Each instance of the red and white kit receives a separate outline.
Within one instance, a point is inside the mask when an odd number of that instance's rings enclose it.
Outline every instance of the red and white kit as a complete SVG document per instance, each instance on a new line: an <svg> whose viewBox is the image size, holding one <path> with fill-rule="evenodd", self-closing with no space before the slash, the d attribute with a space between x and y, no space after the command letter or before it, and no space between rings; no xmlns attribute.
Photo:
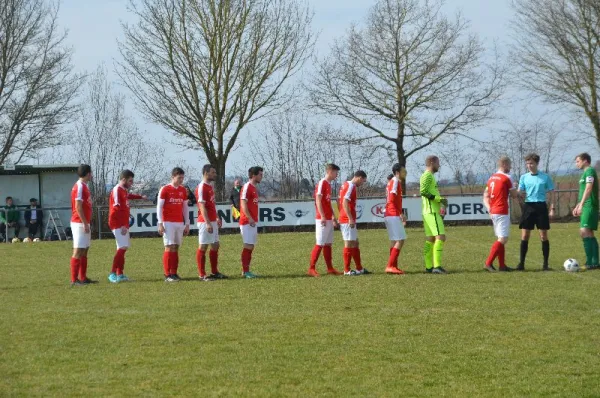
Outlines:
<svg viewBox="0 0 600 398"><path fill-rule="evenodd" d="M240 193L240 201L246 201L249 214L245 214L243 207L241 209L239 222L243 243L250 245L255 245L257 240L257 230L259 207L259 198L257 189L251 182L247 182L243 187ZM254 220L255 225L251 226L249 221L250 217Z"/></svg>
<svg viewBox="0 0 600 398"><path fill-rule="evenodd" d="M510 228L509 199L510 191L514 189L514 183L510 175L502 172L497 172L491 176L487 183L487 188L490 204L490 214L493 222L495 235L500 238L503 237L505 238L509 236Z"/></svg>
<svg viewBox="0 0 600 398"><path fill-rule="evenodd" d="M141 195L130 194L126 189L119 185L117 185L112 189L109 200L109 227L112 231L115 237L117 246L118 249L130 247L130 236L129 232L130 220L130 210L129 199L136 200L142 199ZM121 229L123 227L127 228L127 232L123 236Z"/></svg>
<svg viewBox="0 0 600 398"><path fill-rule="evenodd" d="M402 219L401 217L403 212L402 201L402 189L401 184L397 177L393 177L388 183L386 189L386 197L385 218L384 218L390 241L398 241L406 239L406 234Z"/></svg>
<svg viewBox="0 0 600 398"><path fill-rule="evenodd" d="M315 189L316 228L316 244L320 246L330 245L333 243L334 227L333 222L334 214L331 202L331 186L327 179L321 179ZM322 224L321 215L316 205L316 201L320 201L325 217L325 225Z"/></svg>
<svg viewBox="0 0 600 398"><path fill-rule="evenodd" d="M165 231L163 235L164 246L177 245L181 245L183 241L183 235L185 227L189 225L189 208L188 204L187 191L185 187L181 186L176 187L171 184L162 187L158 195L157 212L158 222L163 223Z"/></svg>
<svg viewBox="0 0 600 398"><path fill-rule="evenodd" d="M199 231L199 244L202 245L214 244L219 242L218 223L218 218L214 191L212 186L205 182L201 182L196 189L196 194L198 209L198 215L197 224ZM207 212L208 220L205 220L200 209L201 202L205 207ZM210 234L207 227L209 222L214 231Z"/></svg>
<svg viewBox="0 0 600 398"><path fill-rule="evenodd" d="M72 214L70 223L73 237L73 247L83 249L90 247L91 239L91 231L86 233L84 225L77 211L76 202L82 202L84 216L88 224L91 222L92 214L92 197L88 185L80 180L74 184L71 193L71 200Z"/></svg>
<svg viewBox="0 0 600 398"><path fill-rule="evenodd" d="M345 199L347 200L350 211L350 216L354 223L356 223L356 207L357 197L356 186L350 181L345 181L340 189L339 202L339 220L340 228L344 241L356 241L358 238L356 226L351 229L349 222L349 218L343 205Z"/></svg>

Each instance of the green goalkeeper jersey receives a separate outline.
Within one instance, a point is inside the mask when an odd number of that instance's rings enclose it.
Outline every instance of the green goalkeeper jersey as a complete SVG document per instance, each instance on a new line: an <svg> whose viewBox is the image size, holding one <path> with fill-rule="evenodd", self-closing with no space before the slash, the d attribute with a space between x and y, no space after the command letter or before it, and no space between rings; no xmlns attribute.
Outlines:
<svg viewBox="0 0 600 398"><path fill-rule="evenodd" d="M588 183L592 183L593 185L592 191L590 196L583 205L589 208L598 209L599 205L598 194L598 177L596 172L593 167L587 167L584 171L579 181L580 186L579 190L579 194L578 201L581 201L587 185Z"/></svg>
<svg viewBox="0 0 600 398"><path fill-rule="evenodd" d="M441 205L440 204L440 194L438 190L437 183L433 174L429 171L425 171L422 175L420 179L420 194L422 198L422 214L439 214Z"/></svg>

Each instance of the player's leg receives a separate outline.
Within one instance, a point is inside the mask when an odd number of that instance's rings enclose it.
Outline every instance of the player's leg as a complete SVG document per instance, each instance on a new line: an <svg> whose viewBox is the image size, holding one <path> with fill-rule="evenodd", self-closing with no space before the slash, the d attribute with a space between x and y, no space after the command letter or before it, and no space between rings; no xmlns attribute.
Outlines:
<svg viewBox="0 0 600 398"><path fill-rule="evenodd" d="M427 273L431 273L433 270L433 249L435 241L435 237L436 233L432 227L432 216L434 215L428 214L423 214L423 221L425 232L425 244L423 253L424 255L425 268Z"/></svg>
<svg viewBox="0 0 600 398"><path fill-rule="evenodd" d="M163 262L163 268L165 276L165 282L178 282L180 278L176 275L177 269L178 245L182 239L178 238L179 232L184 231L177 227L181 223L165 222L164 227L163 241L164 245Z"/></svg>
<svg viewBox="0 0 600 398"><path fill-rule="evenodd" d="M217 222L213 222L213 242L210 246L209 257L211 268L211 274L209 277L212 279L227 279L228 277L220 272L218 266L220 243L219 233L218 229L219 227Z"/></svg>
<svg viewBox="0 0 600 398"><path fill-rule="evenodd" d="M352 239L353 235L349 224L340 224L340 230L342 233L342 237L344 242L343 257L344 271L344 275L351 276L357 275L355 271L351 269L351 262L353 253L354 243Z"/></svg>
<svg viewBox="0 0 600 398"><path fill-rule="evenodd" d="M332 219L327 221L326 235L324 236L323 255L326 265L327 269L327 273L333 275L342 275L343 273L334 268L333 264L332 255L332 248L334 232L334 227Z"/></svg>
<svg viewBox="0 0 600 398"><path fill-rule="evenodd" d="M529 242L531 232L535 227L536 213L531 203L526 203L523 207L519 227L521 231L520 254L520 260L516 270L522 271L525 269L525 265L526 257L528 252Z"/></svg>
<svg viewBox="0 0 600 398"><path fill-rule="evenodd" d="M406 237L406 234L401 221L400 217L386 217L385 221L391 248L389 257L385 272L391 274L402 274L405 273L398 268L398 259Z"/></svg>
<svg viewBox="0 0 600 398"><path fill-rule="evenodd" d="M243 248L241 256L242 270L242 276L248 279L251 279L257 277L257 275L253 274L250 269L252 258L253 251L257 240L257 227L252 227L249 225L241 225L241 233L243 241Z"/></svg>
<svg viewBox="0 0 600 398"><path fill-rule="evenodd" d="M111 271L109 275L108 280L113 283L117 283L121 281L126 281L129 279L124 275L125 255L129 247L130 238L129 231L123 236L121 229L116 229L112 231L115 238L117 250L113 259L113 263Z"/></svg>
<svg viewBox="0 0 600 398"><path fill-rule="evenodd" d="M318 259L325 244L325 238L327 235L327 228L326 223L322 224L321 220L316 220L315 232L316 238L316 242L311 252L309 267L307 275L314 277L320 276L316 270L316 266Z"/></svg>
<svg viewBox="0 0 600 398"><path fill-rule="evenodd" d="M358 232L356 226L353 230L353 234L352 236L353 242L352 255L356 268L356 273L359 275L364 275L372 273L362 266L361 254L360 249L360 245L358 237Z"/></svg>
<svg viewBox="0 0 600 398"><path fill-rule="evenodd" d="M79 280L79 272L81 264L81 259L84 249L81 241L84 231L83 224L77 223L71 223L72 236L73 240L73 250L72 255L70 261L70 280L71 286L80 285L81 283Z"/></svg>
<svg viewBox="0 0 600 398"><path fill-rule="evenodd" d="M541 241L543 258L543 270L550 270L549 266L550 244L548 236L548 231L550 228L550 223L547 205L544 203L538 207L536 213L536 227L538 228Z"/></svg>
<svg viewBox="0 0 600 398"><path fill-rule="evenodd" d="M591 207L584 206L581 216L580 225L580 236L582 237L586 258L586 268L590 269L594 269L598 267L598 243L594 235L594 231L597 230L598 222L598 210Z"/></svg>
<svg viewBox="0 0 600 398"><path fill-rule="evenodd" d="M440 214L434 214L436 225L437 235L435 236L435 240L433 250L433 267L434 265L433 273L442 274L448 273L442 266L442 261L444 246L446 241L445 228L443 221Z"/></svg>
<svg viewBox="0 0 600 398"><path fill-rule="evenodd" d="M198 233L199 245L196 254L196 259L199 277L203 281L208 279L206 275L206 252L210 244L214 242L212 235L208 231L208 226L206 222L197 222L198 229Z"/></svg>

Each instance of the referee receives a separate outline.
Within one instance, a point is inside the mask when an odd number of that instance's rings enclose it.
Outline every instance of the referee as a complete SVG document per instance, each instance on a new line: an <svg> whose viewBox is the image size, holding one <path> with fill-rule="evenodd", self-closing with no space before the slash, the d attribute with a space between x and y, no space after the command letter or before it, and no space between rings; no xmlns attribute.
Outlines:
<svg viewBox="0 0 600 398"><path fill-rule="evenodd" d="M516 270L523 271L525 268L525 263L531 232L536 226L539 231L542 243L543 263L543 270L546 271L550 270L548 263L550 248L548 237L548 231L550 228L550 218L554 218L554 203L552 198L550 198L550 210L547 204L549 193L554 190L554 185L550 177L546 174L538 170L540 158L538 154L532 153L525 157L526 165L529 172L521 176L518 190L521 196L525 198L520 225L521 233L520 262Z"/></svg>

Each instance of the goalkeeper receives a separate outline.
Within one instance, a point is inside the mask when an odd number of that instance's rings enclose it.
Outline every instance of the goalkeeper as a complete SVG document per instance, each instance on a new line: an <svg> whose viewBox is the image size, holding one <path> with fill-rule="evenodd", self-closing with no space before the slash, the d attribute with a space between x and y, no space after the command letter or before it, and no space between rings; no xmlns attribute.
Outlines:
<svg viewBox="0 0 600 398"><path fill-rule="evenodd" d="M440 196L434 174L439 171L440 165L439 158L435 156L428 156L426 159L426 169L420 179L420 194L422 198L422 214L426 238L424 252L425 264L427 273L443 274L447 273L442 266L442 258L443 250L446 238L442 215L445 215L445 209L448 201Z"/></svg>

